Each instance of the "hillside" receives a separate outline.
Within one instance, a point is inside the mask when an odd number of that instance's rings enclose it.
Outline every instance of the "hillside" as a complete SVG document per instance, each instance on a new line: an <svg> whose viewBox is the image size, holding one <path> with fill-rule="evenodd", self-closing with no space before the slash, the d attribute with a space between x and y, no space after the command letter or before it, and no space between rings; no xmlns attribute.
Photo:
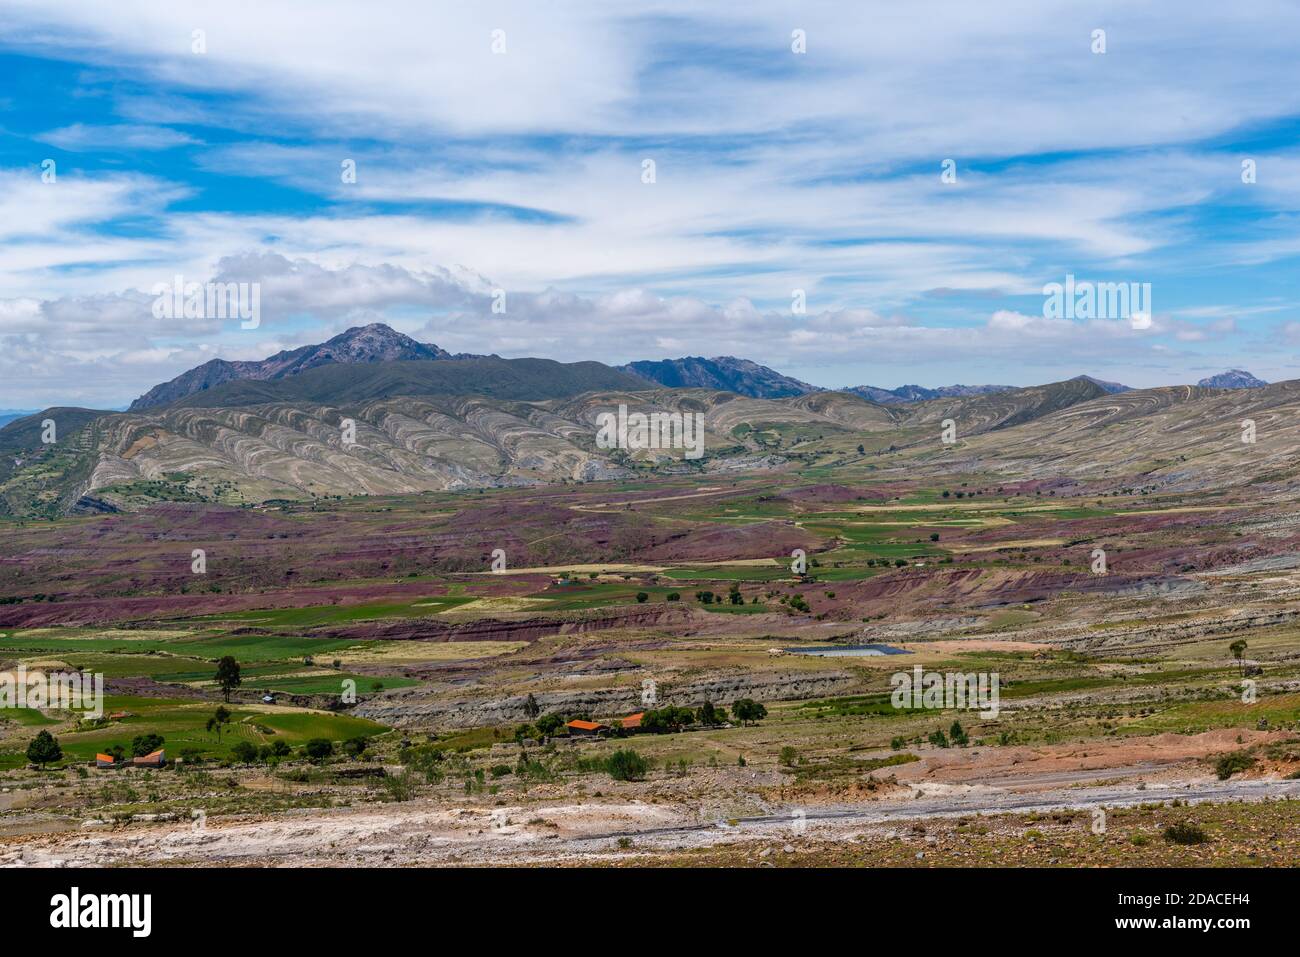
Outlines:
<svg viewBox="0 0 1300 957"><path fill-rule="evenodd" d="M619 368L651 382L672 388L704 388L728 391L755 398L781 398L819 391L817 387L779 373L769 368L747 360L724 356L711 359L696 357L654 361L644 360L630 363Z"/></svg>

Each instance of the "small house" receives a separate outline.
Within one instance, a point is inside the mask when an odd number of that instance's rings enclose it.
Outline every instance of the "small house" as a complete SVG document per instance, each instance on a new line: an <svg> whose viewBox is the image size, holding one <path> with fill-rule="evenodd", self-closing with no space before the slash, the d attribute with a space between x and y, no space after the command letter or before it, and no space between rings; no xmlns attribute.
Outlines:
<svg viewBox="0 0 1300 957"><path fill-rule="evenodd" d="M111 769L117 766L115 758L111 755L100 753L95 754L95 767L103 769Z"/></svg>
<svg viewBox="0 0 1300 957"><path fill-rule="evenodd" d="M145 756L132 758L131 764L136 767L159 768L163 767L166 761L165 756L165 752L162 748Z"/></svg>
<svg viewBox="0 0 1300 957"><path fill-rule="evenodd" d="M641 730L645 712L639 712L621 719L621 726L624 731L635 732Z"/></svg>
<svg viewBox="0 0 1300 957"><path fill-rule="evenodd" d="M565 723L571 735L582 736L593 736L609 732L609 729L606 725L595 722L580 720L573 720Z"/></svg>

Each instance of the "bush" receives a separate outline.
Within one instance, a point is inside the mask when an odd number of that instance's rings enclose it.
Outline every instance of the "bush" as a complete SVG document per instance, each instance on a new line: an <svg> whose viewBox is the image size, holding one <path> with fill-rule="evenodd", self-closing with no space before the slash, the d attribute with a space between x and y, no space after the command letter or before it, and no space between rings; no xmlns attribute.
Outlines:
<svg viewBox="0 0 1300 957"><path fill-rule="evenodd" d="M305 755L311 760L321 762L333 755L334 751L333 743L326 739L322 738L314 738L305 743L303 750Z"/></svg>
<svg viewBox="0 0 1300 957"><path fill-rule="evenodd" d="M639 603L643 603L647 602L649 598L649 594L643 591L636 594L636 601Z"/></svg>
<svg viewBox="0 0 1300 957"><path fill-rule="evenodd" d="M257 747L248 741L241 740L234 745L232 749L232 754L239 762L247 764L253 763L258 759L259 751Z"/></svg>
<svg viewBox="0 0 1300 957"><path fill-rule="evenodd" d="M676 592L671 592L667 594L665 601L670 602L676 602L680 601L680 593Z"/></svg>
<svg viewBox="0 0 1300 957"><path fill-rule="evenodd" d="M780 749L779 759L782 766L789 767L794 767L798 762L799 758L797 750L792 746L785 746Z"/></svg>
<svg viewBox="0 0 1300 957"><path fill-rule="evenodd" d="M366 751L369 746L370 742L368 738L364 736L358 736L349 739L344 742L342 746L344 752L354 759L359 757Z"/></svg>
<svg viewBox="0 0 1300 957"><path fill-rule="evenodd" d="M605 770L614 780L627 781L638 781L644 778L649 766L647 761L635 751L630 749L617 751L608 758L605 763Z"/></svg>
<svg viewBox="0 0 1300 957"><path fill-rule="evenodd" d="M162 736L150 733L137 736L132 740L132 757L143 757L161 748L165 740Z"/></svg>
<svg viewBox="0 0 1300 957"><path fill-rule="evenodd" d="M1210 840L1202 827L1190 822L1179 822L1166 828L1164 832L1164 839L1171 843L1182 845L1197 845L1206 843Z"/></svg>
<svg viewBox="0 0 1300 957"><path fill-rule="evenodd" d="M1255 764L1255 759L1246 752L1242 751L1220 756L1215 763L1215 770L1219 780L1226 780L1236 773L1245 771Z"/></svg>

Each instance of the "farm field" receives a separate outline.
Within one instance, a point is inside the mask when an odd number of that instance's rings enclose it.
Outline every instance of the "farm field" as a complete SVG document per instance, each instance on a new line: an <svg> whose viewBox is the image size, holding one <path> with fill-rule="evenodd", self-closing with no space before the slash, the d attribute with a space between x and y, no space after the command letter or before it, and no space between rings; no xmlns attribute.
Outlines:
<svg viewBox="0 0 1300 957"><path fill-rule="evenodd" d="M524 826L514 850L492 841L463 850L475 861L625 864L764 861L755 852L776 838L796 843L777 863L907 863L898 844L872 836L878 824L912 808L973 807L965 830L944 822L927 862L997 864L982 848L983 834L1005 834L1027 862L1048 845L1086 861L1141 864L1182 853L1128 816L1113 846L1075 833L1058 818L1039 828L1015 809L1038 798L1078 808L1150 806L1150 794L1189 794L1184 816L1202 821L1222 863L1240 860L1242 838L1222 836L1222 816L1234 801L1293 801L1300 761L1300 566L1269 557L1300 553L1300 534L1269 532L1287 504L980 478L882 480L849 466L808 477L799 471L712 481L686 478L374 499L253 510L174 502L125 516L11 525L0 587L0 655L6 667L103 675L106 717L100 723L57 708L2 712L0 767L15 799L0 814L53 853L75 848L70 820L143 816L201 810L216 822L314 808L324 834L369 807L403 829L408 811L486 814L504 802L513 818L554 820L559 830ZM894 677L914 672L998 677L997 710L893 701ZM182 571L190 543L170 544L149 531L181 509L226 532L202 579ZM179 763L162 770L88 768L95 754L157 742ZM714 840L687 828L678 842L599 837L702 820L735 821ZM665 708L691 711L659 734L623 731L624 716ZM41 729L58 739L61 760L37 767L23 752ZM832 851L843 817L862 820L861 853ZM582 740L564 726L576 717L605 724L610 734ZM232 833L231 862L258 858L257 839ZM114 530L93 554L71 546L107 522ZM240 667L228 704L216 672L223 658ZM812 825L787 836L779 818L798 810ZM22 558L59 547L61 571ZM640 762L629 773L609 771L626 751ZM584 824L572 809L599 793ZM561 834L558 850L542 851L543 833ZM662 814L625 810L651 798ZM1263 576L1233 569L1277 566Z"/></svg>

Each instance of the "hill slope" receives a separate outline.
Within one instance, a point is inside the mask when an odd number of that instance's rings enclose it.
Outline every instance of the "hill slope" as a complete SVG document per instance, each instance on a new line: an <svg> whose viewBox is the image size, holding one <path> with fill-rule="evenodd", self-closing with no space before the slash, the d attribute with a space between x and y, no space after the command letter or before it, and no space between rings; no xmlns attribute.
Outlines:
<svg viewBox="0 0 1300 957"><path fill-rule="evenodd" d="M724 390L755 398L778 398L805 394L818 391L817 387L781 374L769 368L747 360L725 356L709 359L698 357L685 357L680 359L655 361L647 360L633 362L619 368L654 383L672 388L702 388Z"/></svg>

